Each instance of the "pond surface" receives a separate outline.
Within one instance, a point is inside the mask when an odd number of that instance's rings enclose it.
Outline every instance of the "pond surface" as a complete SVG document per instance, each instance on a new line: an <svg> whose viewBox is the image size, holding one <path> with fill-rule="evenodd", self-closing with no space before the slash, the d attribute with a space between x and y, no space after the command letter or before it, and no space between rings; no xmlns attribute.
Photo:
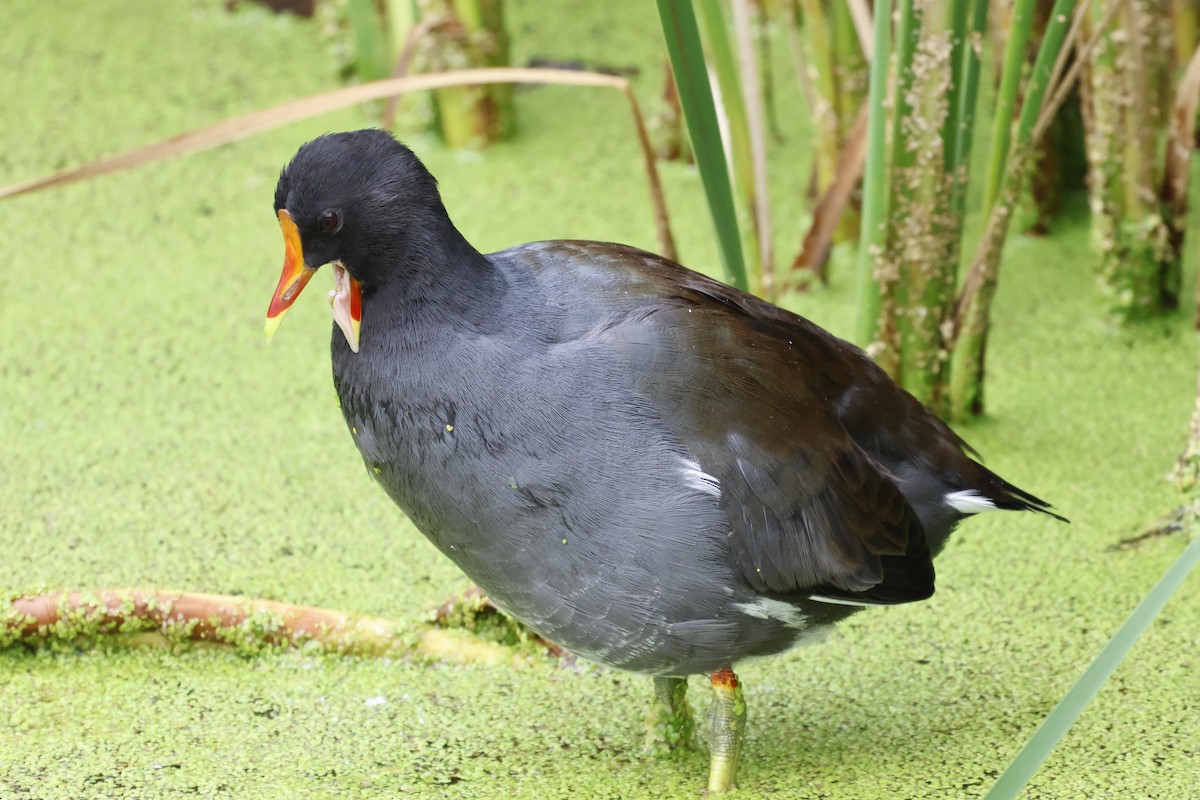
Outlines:
<svg viewBox="0 0 1200 800"><path fill-rule="evenodd" d="M467 584L368 480L339 415L329 375L326 304L303 298L269 347L260 329L283 254L270 204L277 172L301 142L321 132L371 124L357 108L182 159L4 203L7 278L0 285L0 590L8 592L143 586L262 597L411 621ZM931 602L859 615L822 645L742 666L752 716L740 796L794 798L960 798L980 795L1185 544L1178 536L1112 549L1179 504L1165 476L1183 442L1193 397L1196 342L1186 314L1123 332L1101 322L1085 228L1077 218L1051 239L1013 238L1007 253L989 362L989 418L962 430L998 472L1054 503L1074 524L1026 515L992 515L969 522L939 560L939 593ZM0 798L381 798L409 792L462 797L696 798L707 758L649 759L639 752L649 680L596 667L535 660L500 666L285 654L246 657L222 650L99 647L0 651ZM338 84L328 46L311 23L250 10L228 15L216 0L7 0L0 40L0 183L14 182ZM649 201L624 100L612 92L548 87L519 91L520 137L481 154L448 152L424 133L406 137L441 181L447 206L466 235L483 251L538 238L596 238L654 247ZM1025 796L1193 798L1200 773L1199 581L1192 577L1072 732ZM661 41L651 3L511 3L514 57L570 59L640 70L638 93L649 104L661 89ZM778 250L790 256L802 236L809 133L791 75L779 67L780 119L790 138L773 153ZM695 173L672 164L663 173L683 262L709 272L718 263ZM852 288L844 264L829 288L788 302L835 332L850 331Z"/></svg>

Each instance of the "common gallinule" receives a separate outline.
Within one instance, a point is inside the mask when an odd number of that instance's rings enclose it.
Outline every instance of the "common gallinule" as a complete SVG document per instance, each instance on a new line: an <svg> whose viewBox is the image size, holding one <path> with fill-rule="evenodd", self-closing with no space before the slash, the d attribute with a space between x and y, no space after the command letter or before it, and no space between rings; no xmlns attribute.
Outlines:
<svg viewBox="0 0 1200 800"><path fill-rule="evenodd" d="M862 351L794 314L640 249L611 243L545 240L483 256L451 224L433 177L414 154L385 131L367 130L323 136L304 145L280 175L274 203L285 241L286 261L266 318L268 336L320 265L332 265L332 367L343 416L370 474L431 541L506 611L543 636L588 659L655 677L658 700L678 711L686 675L709 674L716 693L709 724L710 790L731 788L745 725L745 706L733 667L740 659L781 652L862 606L920 601L934 593L933 557L962 518L992 508L1049 512L1045 502L1007 482L964 454L965 442L884 373Z"/></svg>

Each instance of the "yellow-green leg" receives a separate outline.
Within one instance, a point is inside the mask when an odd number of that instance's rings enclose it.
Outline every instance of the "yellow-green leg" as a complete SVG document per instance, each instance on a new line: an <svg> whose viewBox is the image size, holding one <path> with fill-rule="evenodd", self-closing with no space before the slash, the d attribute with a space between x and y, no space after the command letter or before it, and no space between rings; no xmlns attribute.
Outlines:
<svg viewBox="0 0 1200 800"><path fill-rule="evenodd" d="M655 698L647 722L645 749L649 752L664 754L680 750L695 750L695 721L690 707L686 700L687 682L685 678L655 677L654 682Z"/></svg>
<svg viewBox="0 0 1200 800"><path fill-rule="evenodd" d="M725 668L712 674L710 678L714 692L714 696L709 715L709 734L710 764L708 791L714 793L729 791L735 787L737 764L744 738L747 716L746 707L740 683L731 668Z"/></svg>

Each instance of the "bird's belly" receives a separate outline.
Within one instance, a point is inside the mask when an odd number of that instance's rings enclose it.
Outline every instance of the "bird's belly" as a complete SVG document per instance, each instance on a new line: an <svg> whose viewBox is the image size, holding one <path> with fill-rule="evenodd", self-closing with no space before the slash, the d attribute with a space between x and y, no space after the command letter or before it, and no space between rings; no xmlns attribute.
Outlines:
<svg viewBox="0 0 1200 800"><path fill-rule="evenodd" d="M527 510L516 518L504 518L464 502L456 515L430 514L428 494L419 501L401 502L420 530L504 611L547 639L580 656L621 670L662 675L709 673L747 657L774 654L792 646L813 628L802 614L791 615L767 608L724 569L715 569L702 544L668 554L647 552L654 531L645 527L625 526L578 529L565 520L556 509ZM491 517L487 527L480 527L480 517Z"/></svg>
<svg viewBox="0 0 1200 800"><path fill-rule="evenodd" d="M487 397L487 403L473 401L473 393L457 392L450 399L411 392L390 392L386 401L342 401L348 426L369 471L420 530L502 608L540 634L584 657L630 671L677 675L716 670L746 656L774 653L789 646L805 627L803 619L763 613L742 579L735 575L727 549L729 523L721 507L719 488L659 425L656 416L626 405L617 411L602 406L576 410L531 398Z"/></svg>
<svg viewBox="0 0 1200 800"><path fill-rule="evenodd" d="M723 519L718 507L701 494L691 499L663 481L651 480L622 497L605 490L604 468L595 464L577 464L578 458L543 453L541 459L483 459L462 441L473 434L460 416L446 436L428 436L384 462L371 448L378 435L367 423L353 426L369 471L420 530L503 610L554 642L583 657L626 670L658 674L687 674L715 670L736 659L785 649L799 632L777 620L750 617L737 604L749 602L734 575L721 565ZM594 492L571 487L601 488Z"/></svg>

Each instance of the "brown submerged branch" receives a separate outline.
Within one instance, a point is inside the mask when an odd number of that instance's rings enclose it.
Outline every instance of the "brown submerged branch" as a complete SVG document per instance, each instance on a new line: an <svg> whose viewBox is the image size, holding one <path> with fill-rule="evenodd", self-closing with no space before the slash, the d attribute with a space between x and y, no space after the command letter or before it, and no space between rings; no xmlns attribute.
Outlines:
<svg viewBox="0 0 1200 800"><path fill-rule="evenodd" d="M381 655L398 646L398 623L379 618L351 615L332 610L271 601L212 594L134 589L117 589L88 592L56 592L12 599L11 612L3 618L4 636L24 641L57 637L69 639L77 635L156 632L170 639L233 644L249 637L263 646L296 646L311 642L325 650L364 655Z"/></svg>
<svg viewBox="0 0 1200 800"><path fill-rule="evenodd" d="M57 592L12 598L8 608L0 613L0 647L21 642L34 644L55 640L71 643L96 637L124 634L133 636L133 643L156 644L186 641L230 646L251 653L274 648L314 647L321 652L370 657L411 655L449 661L499 663L521 658L511 648L445 629L452 626L437 618L440 627L408 624L377 617L349 614L335 610L273 601L214 594L138 589L110 589L87 592Z"/></svg>

